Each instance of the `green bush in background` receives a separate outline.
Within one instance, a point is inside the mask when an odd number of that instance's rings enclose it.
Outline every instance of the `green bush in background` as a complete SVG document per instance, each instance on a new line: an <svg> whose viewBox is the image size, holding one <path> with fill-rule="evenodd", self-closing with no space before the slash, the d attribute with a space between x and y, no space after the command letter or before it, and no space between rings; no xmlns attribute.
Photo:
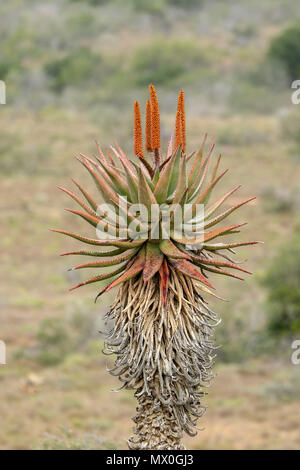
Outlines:
<svg viewBox="0 0 300 470"><path fill-rule="evenodd" d="M135 53L132 65L132 69L138 85L144 86L154 82L158 85L165 85L170 83L177 79L181 78L185 75L195 71L203 66L207 64L207 59L203 52L195 42L188 40L174 40L156 39L150 43L142 46Z"/></svg>
<svg viewBox="0 0 300 470"><path fill-rule="evenodd" d="M291 80L294 80L300 77L300 26L296 25L288 28L272 40L269 51L269 56L274 60L280 63L286 70Z"/></svg>
<svg viewBox="0 0 300 470"><path fill-rule="evenodd" d="M81 86L83 87L91 82L91 80L101 77L103 69L101 66L103 64L103 60L101 56L92 52L88 49L83 48L72 52L63 58L56 59L48 63L45 67L46 73L50 76L52 87L56 92L61 92L66 86Z"/></svg>
<svg viewBox="0 0 300 470"><path fill-rule="evenodd" d="M270 334L276 337L288 336L300 332L300 238L300 229L294 235L289 242L284 244L273 261L266 273L264 279L264 283L268 291L267 302L267 311L268 315L266 328Z"/></svg>

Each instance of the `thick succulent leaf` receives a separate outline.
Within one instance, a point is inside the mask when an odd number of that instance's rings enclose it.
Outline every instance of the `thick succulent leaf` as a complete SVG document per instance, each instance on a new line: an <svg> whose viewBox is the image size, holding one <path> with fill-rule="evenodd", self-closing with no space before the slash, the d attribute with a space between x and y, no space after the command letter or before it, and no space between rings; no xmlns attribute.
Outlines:
<svg viewBox="0 0 300 470"><path fill-rule="evenodd" d="M220 179L227 173L228 169L226 169L210 183L207 187L196 199L195 204L203 204L207 203L209 197L214 188Z"/></svg>
<svg viewBox="0 0 300 470"><path fill-rule="evenodd" d="M178 270L187 276L199 281L214 289L214 288L209 282L199 271L192 263L184 259L177 259L177 260L169 258L169 262Z"/></svg>
<svg viewBox="0 0 300 470"><path fill-rule="evenodd" d="M126 172L126 177L128 181L128 185L130 194L130 199L132 203L137 203L138 201L138 181L137 177L133 176L131 172L124 166L125 174ZM123 164L123 161L120 162Z"/></svg>
<svg viewBox="0 0 300 470"><path fill-rule="evenodd" d="M178 179L178 183L176 189L174 197L173 204L177 204L182 198L182 197L185 193L187 188L186 187L186 156L183 156L181 159L180 171Z"/></svg>
<svg viewBox="0 0 300 470"><path fill-rule="evenodd" d="M117 150L113 147L111 147L113 151L114 151L118 158L124 165L126 167L133 177L138 175L133 164L134 163L130 161L123 150L119 145L117 142L115 143Z"/></svg>
<svg viewBox="0 0 300 470"><path fill-rule="evenodd" d="M67 194L74 200L88 213L94 217L98 217L95 211L91 209L77 196L69 190L65 188L58 186L58 190L59 189Z"/></svg>
<svg viewBox="0 0 300 470"><path fill-rule="evenodd" d="M149 174L151 178L152 180L153 178L155 173L154 172L154 171L151 166L145 158L140 158L140 161L143 166L144 164L144 166ZM153 187L154 189L154 185L153 183Z"/></svg>
<svg viewBox="0 0 300 470"><path fill-rule="evenodd" d="M233 269L239 270L248 274L252 274L252 273L237 265L232 263L225 262L221 260L210 259L199 257L201 256L196 256L189 253L192 258L194 263L201 266L204 264L205 265L210 265L218 267L225 267Z"/></svg>
<svg viewBox="0 0 300 470"><path fill-rule="evenodd" d="M247 224L245 223L241 224L233 225L218 229L212 231L205 234L204 237L204 243L213 239L219 236L225 235L231 233L236 233L236 229L245 225Z"/></svg>
<svg viewBox="0 0 300 470"><path fill-rule="evenodd" d="M142 271L144 267L145 261L145 249L143 246L142 248L136 256L133 263L132 262L131 266L126 269L124 273L111 283L107 286L100 292L98 294L95 299L95 303L99 296L100 296L104 293L109 291L110 290L114 287L134 277Z"/></svg>
<svg viewBox="0 0 300 470"><path fill-rule="evenodd" d="M162 241L161 241L159 245L160 250L169 258L188 259L190 260L192 258L186 253L184 253L175 246L171 241L171 240L166 239Z"/></svg>
<svg viewBox="0 0 300 470"><path fill-rule="evenodd" d="M154 191L155 186L152 180L152 178L149 173L141 163L140 165L136 165L137 169L137 172L139 176L139 171L141 171L148 185L152 192Z"/></svg>
<svg viewBox="0 0 300 470"><path fill-rule="evenodd" d="M73 179L72 180L73 182L77 187L83 195L88 203L89 203L90 207L96 212L97 212L97 209L98 205L94 200L89 194L86 190L84 190L80 184Z"/></svg>
<svg viewBox="0 0 300 470"><path fill-rule="evenodd" d="M220 268L209 266L205 266L205 270L211 272L227 276L235 278L240 280L244 280L244 279L230 272Z"/></svg>
<svg viewBox="0 0 300 470"><path fill-rule="evenodd" d="M154 194L156 198L159 203L164 203L166 200L168 194L168 190L170 183L171 176L173 172L174 167L177 156L177 153L174 153L169 159L167 163L166 163L161 171L159 179L155 187Z"/></svg>
<svg viewBox="0 0 300 470"><path fill-rule="evenodd" d="M152 182L154 187L155 188L158 182L160 175L160 170L158 166L155 170Z"/></svg>
<svg viewBox="0 0 300 470"><path fill-rule="evenodd" d="M160 290L163 303L163 306L166 307L168 289L169 273L169 269L166 261L164 258L164 260L161 267L159 271L160 279Z"/></svg>
<svg viewBox="0 0 300 470"><path fill-rule="evenodd" d="M255 199L257 198L253 197L239 203L225 211L224 212L213 219L210 220L206 222L204 228L208 228L213 226L223 220L227 217L233 212L242 206Z"/></svg>
<svg viewBox="0 0 300 470"><path fill-rule="evenodd" d="M158 245L153 243L148 242L146 246L146 252L145 265L143 271L143 277L144 281L147 281L153 277L161 267L164 257Z"/></svg>
<svg viewBox="0 0 300 470"><path fill-rule="evenodd" d="M88 223L96 228L98 227L98 228L102 227L104 230L107 226L111 229L111 233L116 234L114 235L119 236L120 233L119 226L116 222L113 226L108 221L104 220L97 216L93 216L84 212L70 209L66 209L66 211L70 212L76 215L78 215L88 222Z"/></svg>
<svg viewBox="0 0 300 470"><path fill-rule="evenodd" d="M101 219L97 216L90 215L89 213L84 213L84 212L71 209L65 209L65 210L81 217L85 220L91 225L95 227L97 227L98 223L102 222L101 221Z"/></svg>
<svg viewBox="0 0 300 470"><path fill-rule="evenodd" d="M157 204L156 198L148 185L143 172L140 167L139 169L139 176L138 193L139 203L144 205L148 210L148 212L150 217L151 211L150 213L152 204Z"/></svg>
<svg viewBox="0 0 300 470"><path fill-rule="evenodd" d="M66 231L55 229L50 229L51 231L63 234L69 236L82 242L88 244L102 246L114 246L122 248L126 248L128 249L137 247L142 245L145 241L143 240L126 240L128 239L120 240L104 240L92 239L85 237Z"/></svg>
<svg viewBox="0 0 300 470"><path fill-rule="evenodd" d="M97 282L111 278L125 270L126 266L125 264L117 269L111 272L98 275L80 283L76 285L69 289L71 291L76 289L82 286Z"/></svg>
<svg viewBox="0 0 300 470"><path fill-rule="evenodd" d="M173 132L168 142L166 157L166 159L167 159L172 156L173 152L173 148L174 134Z"/></svg>
<svg viewBox="0 0 300 470"><path fill-rule="evenodd" d="M122 176L120 170L113 167L103 162L102 161L102 166L113 182L119 193L128 197L130 197L130 195L128 185L126 181Z"/></svg>
<svg viewBox="0 0 300 470"><path fill-rule="evenodd" d="M216 177L219 166L221 160L221 156L220 154L217 160L216 164L212 173L211 181L213 181Z"/></svg>
<svg viewBox="0 0 300 470"><path fill-rule="evenodd" d="M79 159L77 160L81 163L86 167L85 164L95 169L96 173L100 173L102 177L107 183L109 185L116 191L117 189L114 185L113 181L111 180L109 176L103 168L102 165L99 164L89 157L85 156L84 154L80 153L80 155L83 159L83 161ZM102 161L97 158L99 157L96 157L99 162L101 162Z"/></svg>
<svg viewBox="0 0 300 470"><path fill-rule="evenodd" d="M205 211L205 217L207 218L211 216L231 195L241 187L241 185L238 185L223 196L215 203L211 206Z"/></svg>
<svg viewBox="0 0 300 470"><path fill-rule="evenodd" d="M119 248L118 249L107 251L90 251L82 250L70 252L63 253L59 256L77 255L80 255L98 257L113 257L122 253L127 249L123 249Z"/></svg>
<svg viewBox="0 0 300 470"><path fill-rule="evenodd" d="M106 162L106 157L102 150L102 149L98 141L94 141L96 142L96 146L99 154L100 160Z"/></svg>
<svg viewBox="0 0 300 470"><path fill-rule="evenodd" d="M81 163L86 167L86 168L89 172L93 178L96 184L100 191L102 196L105 201L106 202L110 204L113 203L118 207L119 205L119 198L117 194L100 174L95 171L92 167L90 167L92 166L85 161Z"/></svg>
<svg viewBox="0 0 300 470"><path fill-rule="evenodd" d="M186 245L198 245L203 243L205 239L205 236L206 235L202 234L197 237L188 237L182 234L178 233L178 235L175 231L171 231L171 239L178 243Z"/></svg>
<svg viewBox="0 0 300 470"><path fill-rule="evenodd" d="M130 253L122 254L112 258L112 259L94 262L87 263L78 265L71 268L68 270L71 271L76 270L84 268L92 268L107 267L115 265L121 263L130 259L134 256L138 248L134 249L136 250L130 251Z"/></svg>
<svg viewBox="0 0 300 470"><path fill-rule="evenodd" d="M245 242L229 243L225 244L221 243L215 244L204 244L203 247L205 249L211 251L223 250L228 249L234 248L242 246L253 245L258 243L262 243L263 242L255 241L248 241L250 242Z"/></svg>

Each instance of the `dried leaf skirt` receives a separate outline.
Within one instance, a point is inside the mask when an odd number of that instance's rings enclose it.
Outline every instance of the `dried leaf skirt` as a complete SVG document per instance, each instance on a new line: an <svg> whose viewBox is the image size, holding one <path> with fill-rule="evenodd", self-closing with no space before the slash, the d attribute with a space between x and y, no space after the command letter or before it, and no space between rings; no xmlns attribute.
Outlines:
<svg viewBox="0 0 300 470"><path fill-rule="evenodd" d="M206 412L201 400L212 377L212 367L215 347L213 340L214 329L219 321L215 313L210 310L200 294L197 283L170 267L169 289L165 308L160 293L160 280L158 274L146 283L138 276L126 282L120 287L116 300L106 316L106 320L113 320L114 327L108 332L104 350L105 355L116 354L115 366L109 372L118 377L123 384L120 389L134 389L138 401L137 414L133 419L135 423L134 434L128 441L129 448L138 450L145 449L153 450L184 449L181 440L184 432L195 436L197 420Z"/></svg>

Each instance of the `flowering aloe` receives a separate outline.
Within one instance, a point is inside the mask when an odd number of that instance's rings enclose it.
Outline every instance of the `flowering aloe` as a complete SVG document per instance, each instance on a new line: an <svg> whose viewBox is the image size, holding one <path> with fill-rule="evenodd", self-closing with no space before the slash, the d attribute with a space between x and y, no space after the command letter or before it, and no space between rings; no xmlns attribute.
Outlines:
<svg viewBox="0 0 300 470"><path fill-rule="evenodd" d="M218 318L204 299L205 294L216 296L214 287L208 279L208 273L214 273L241 279L240 273L250 273L233 261L230 256L236 248L258 242L226 242L223 237L240 232L241 224L218 226L233 212L254 198L249 198L223 211L220 207L241 186L236 186L215 202L209 203L215 186L228 170L219 172L220 156L210 170L213 145L205 152L205 136L198 150L187 156L183 90L179 94L174 134L169 141L166 153L162 153L160 142L160 119L158 99L154 87L150 85L150 99L146 104L145 143L146 156L144 151L140 107L138 102L134 102L134 147L135 159L129 159L119 145L111 146L105 154L97 143L98 156L93 159L81 154L80 162L91 175L106 206L93 199L87 191L74 181L83 199L66 189L60 188L81 206L81 210L70 210L101 232L101 237L91 238L61 230L53 230L95 247L96 251L75 251L62 255L84 255L105 259L77 265L71 269L112 267L111 271L99 274L82 282L71 289L113 278L97 295L96 299L116 286L120 287L114 302L106 315L106 320L113 320L113 328L108 334L104 352L118 355L110 373L119 377L123 388L134 389L138 403L134 434L127 443L131 449L182 449L181 439L184 431L194 436L197 419L206 411L201 401L206 387L212 378L213 334ZM136 204L148 210L142 214L135 210ZM153 207L157 208L156 217L149 217ZM105 208L114 209L117 217L110 211ZM184 212L184 225L180 222ZM103 251L102 247L109 247L109 251ZM165 223L165 213L170 216ZM112 229L115 236L108 236ZM199 206L205 210L197 212Z"/></svg>

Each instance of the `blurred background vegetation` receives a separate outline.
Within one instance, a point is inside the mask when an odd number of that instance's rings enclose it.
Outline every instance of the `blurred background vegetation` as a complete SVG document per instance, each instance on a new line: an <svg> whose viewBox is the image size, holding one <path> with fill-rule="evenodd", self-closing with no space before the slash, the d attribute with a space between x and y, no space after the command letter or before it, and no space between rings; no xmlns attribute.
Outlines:
<svg viewBox="0 0 300 470"><path fill-rule="evenodd" d="M71 176L88 185L89 181L73 157L80 152L95 154L94 139L105 147L117 139L130 155L132 151L132 105L134 99L146 100L148 82L157 86L162 114L162 134L165 145L174 123L177 93L181 87L185 89L189 151L195 148L206 131L216 142L216 147L223 155L223 168L231 168L222 192L241 183L240 197L258 195L257 201L233 217L231 221L250 222L241 235L245 239L264 240L264 246L241 249L240 257L255 274L245 282L215 279L220 295L232 302L213 302L214 309L220 312L222 323L217 330L216 378L205 401L209 408L200 425L206 431L184 442L191 448L300 448L299 424L300 368L291 364L291 342L300 337L300 189L299 176L300 154L300 108L291 103L291 82L300 78L300 10L298 0L67 0L11 0L0 4L0 79L6 82L8 104L0 106L0 199L1 233L0 338L7 343L7 366L0 366L0 448L57 449L126 448L135 402L130 391L112 395L108 391L119 385L106 371L107 360L101 353L102 316L113 297L109 295L94 306L95 285L68 295L68 288L80 279L81 274L67 272L66 260L58 257L58 253L69 250L71 242L49 232L49 226L80 231L81 223L63 210L65 199L55 185L69 186Z"/></svg>

